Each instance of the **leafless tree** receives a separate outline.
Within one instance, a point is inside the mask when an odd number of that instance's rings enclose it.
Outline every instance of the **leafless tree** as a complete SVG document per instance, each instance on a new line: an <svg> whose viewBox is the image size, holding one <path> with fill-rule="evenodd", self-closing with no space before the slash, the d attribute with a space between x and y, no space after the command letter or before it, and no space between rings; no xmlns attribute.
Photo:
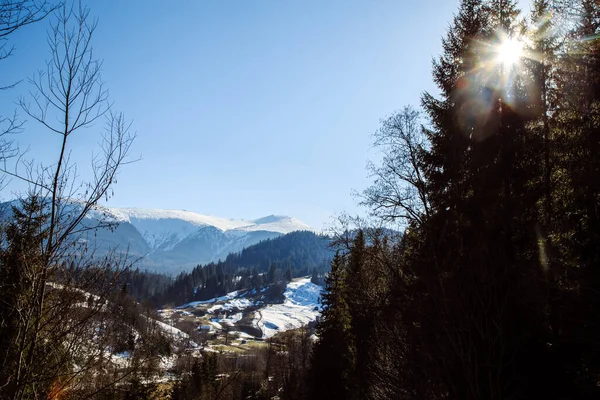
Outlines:
<svg viewBox="0 0 600 400"><path fill-rule="evenodd" d="M9 38L13 33L21 28L41 20L59 7L58 3L54 3L44 0L4 0L0 2L0 61L4 60L9 57L14 53L15 47L10 45ZM20 132L23 126L23 122L19 120L16 110L10 115L4 115L0 114L0 161L17 156L18 152L14 142L9 135ZM4 91L15 86L19 82L0 82L0 91ZM2 181L0 181L0 187L2 187Z"/></svg>
<svg viewBox="0 0 600 400"><path fill-rule="evenodd" d="M367 167L374 179L374 183L359 195L361 200L360 204L368 207L374 216L388 222L402 220L407 223L415 222L420 224L430 213L422 160L422 154L426 147L426 140L423 134L418 111L408 106L383 121L381 127L375 134L374 146L381 150L383 156L380 166L370 162Z"/></svg>
<svg viewBox="0 0 600 400"><path fill-rule="evenodd" d="M80 4L64 5L54 13L55 17L48 34L51 57L44 70L38 72L30 81L32 86L31 99L20 99L20 106L27 115L60 139L55 162L49 165L20 162L9 165L5 158L0 169L4 175L27 182L29 186L29 197L40 204L38 208L31 207L29 219L43 218L44 222L37 227L36 238L40 238L34 249L17 257L20 270L26 272L27 290L18 294L11 306L19 311L12 323L16 361L11 364L4 361L4 365L13 369L2 375L7 382L0 382L0 393L7 398L55 398L64 390L81 390L81 384L100 388L86 392L92 396L99 390L125 378L124 373L109 382L97 382L98 373L110 366L110 346L100 333L111 316L106 311L108 300L119 279L119 274L133 263L123 252L115 251L96 255L90 240L96 229L113 227L114 222L103 217L97 202L111 196L111 188L121 167L130 162L129 154L135 137L123 114L113 112L100 76L102 62L94 58L91 41L98 21L90 21L89 9ZM77 164L71 160L71 144L74 137L86 134L98 135L98 150L91 160L89 180L82 178ZM21 17L21 25L30 23L42 15L30 12L29 17ZM103 129L96 128L97 122L105 121ZM14 286L13 281L0 284ZM87 218L93 211L95 219ZM132 374L130 367L125 374Z"/></svg>
<svg viewBox="0 0 600 400"><path fill-rule="evenodd" d="M102 62L94 58L91 42L97 22L89 23L89 10L80 4L71 7L63 6L56 14L56 21L52 25L48 39L52 56L46 67L30 80L33 87L32 102L21 98L20 104L25 113L45 127L50 133L60 136L60 146L55 164L38 168L35 174L20 174L17 166L13 173L5 168L4 172L30 182L43 199L47 199L49 211L49 231L45 251L49 264L55 264L65 256L65 244L69 247L76 237L91 228L80 224L92 209L96 208L99 200L110 195L110 187L114 182L120 167L129 162L129 151L136 136L130 132L130 126L122 113L113 113L107 100L108 94L102 83L100 73ZM106 120L104 130L99 137L99 153L93 157L91 165L92 181L79 180L77 164L71 163L69 145L74 135L83 135L100 117Z"/></svg>
<svg viewBox="0 0 600 400"><path fill-rule="evenodd" d="M58 3L51 2L44 0L3 0L0 4L0 60L7 58L13 53L14 47L8 47L8 37L13 33L19 29L30 24L40 21L53 11L59 7Z"/></svg>

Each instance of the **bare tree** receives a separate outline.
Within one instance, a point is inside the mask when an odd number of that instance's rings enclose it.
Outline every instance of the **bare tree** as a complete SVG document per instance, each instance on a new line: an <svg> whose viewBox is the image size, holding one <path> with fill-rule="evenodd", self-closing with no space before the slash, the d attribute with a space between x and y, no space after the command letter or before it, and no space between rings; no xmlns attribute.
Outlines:
<svg viewBox="0 0 600 400"><path fill-rule="evenodd" d="M59 7L59 4L50 2L45 0L3 0L0 4L0 60L7 58L13 53L15 47L8 47L7 42L9 36L20 28L39 21L43 19L52 12Z"/></svg>
<svg viewBox="0 0 600 400"><path fill-rule="evenodd" d="M13 33L21 28L41 20L58 8L58 4L43 0L3 0L0 4L0 61L4 60L9 57L14 53L15 47L9 44L9 38ZM18 152L14 142L9 135L20 132L23 126L23 122L19 120L16 110L12 115L0 115L0 161L17 156ZM0 91L4 91L15 86L18 82L6 83L8 82L0 82ZM0 187L2 187L2 182L0 179Z"/></svg>
<svg viewBox="0 0 600 400"><path fill-rule="evenodd" d="M408 106L382 121L382 126L375 134L374 147L381 149L383 157L379 166L371 162L367 166L375 182L358 196L362 199L360 204L368 207L374 216L390 222L400 219L407 223L414 222L421 224L430 213L422 160L423 153L426 148L426 140L421 128L419 112Z"/></svg>
<svg viewBox="0 0 600 400"><path fill-rule="evenodd" d="M58 8L48 34L51 57L45 68L29 80L32 85L31 100L21 99L19 103L26 114L61 139L55 162L48 165L35 165L33 161L17 163L9 167L5 159L0 171L7 176L27 182L30 186L28 199L12 210L20 216L8 241L10 246L2 250L0 290L11 288L14 297L4 297L0 309L0 328L10 349L0 356L4 358L0 386L1 397L14 399L33 398L56 398L65 390L77 390L91 396L134 373L134 369L128 368L107 381L99 379L111 364L111 346L103 334L111 317L106 308L120 275L133 262L124 253L116 250L97 255L90 243L96 229L113 227L114 221L103 218L98 203L101 199L110 197L111 188L121 167L130 162L129 153L135 137L123 114L113 112L100 76L102 62L94 58L91 44L97 21L90 22L89 9L80 4ZM85 134L98 134L98 151L92 157L88 180L81 178L77 163L72 162L70 145L73 138ZM148 350L146 360L156 361L156 353ZM104 129L97 130L96 123L105 120ZM137 369L145 365L143 360L135 363ZM36 19L33 13L24 23ZM93 211L95 219L86 218ZM43 221L32 226L31 221Z"/></svg>
<svg viewBox="0 0 600 400"><path fill-rule="evenodd" d="M26 114L60 137L60 147L55 164L38 168L35 174L20 174L17 167L14 172L3 170L7 173L30 182L43 198L48 200L49 214L49 232L45 250L49 263L55 263L65 255L64 243L71 244L74 235L78 235L90 228L80 224L88 213L96 207L99 200L109 195L109 190L121 166L129 162L128 157L135 135L130 132L130 126L122 113L113 113L107 100L108 94L102 83L100 73L102 62L94 58L91 41L98 22L89 23L89 10L79 4L71 7L63 6L56 14L56 21L52 24L48 39L52 56L46 67L30 80L34 88L32 102L21 99L20 104ZM91 167L92 181L79 181L77 165L71 163L69 145L73 135L81 135L101 117L106 121L104 132L100 134L99 153L93 157Z"/></svg>

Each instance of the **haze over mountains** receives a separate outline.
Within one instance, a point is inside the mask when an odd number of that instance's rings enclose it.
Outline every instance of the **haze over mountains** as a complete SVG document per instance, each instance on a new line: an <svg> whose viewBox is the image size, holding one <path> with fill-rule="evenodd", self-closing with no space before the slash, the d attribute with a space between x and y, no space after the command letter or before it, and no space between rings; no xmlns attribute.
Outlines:
<svg viewBox="0 0 600 400"><path fill-rule="evenodd" d="M184 270L188 270L197 265L223 259L230 253L239 251L258 242L295 231L315 230L294 217L273 215L251 220L236 220L209 216L183 210L167 210L132 208L104 208L88 214L88 223L103 218L113 219L119 222L117 228L112 231L103 229L96 232L94 240L99 249L117 246L123 250L127 249L132 256L145 256L138 264L139 268L169 273L174 273Z"/></svg>

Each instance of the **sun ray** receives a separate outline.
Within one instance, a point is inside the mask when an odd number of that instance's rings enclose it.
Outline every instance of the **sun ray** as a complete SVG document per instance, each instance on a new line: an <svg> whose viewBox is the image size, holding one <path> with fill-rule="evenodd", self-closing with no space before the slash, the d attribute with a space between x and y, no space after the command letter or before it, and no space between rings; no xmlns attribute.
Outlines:
<svg viewBox="0 0 600 400"><path fill-rule="evenodd" d="M540 57L536 55L529 34L525 33L512 35L500 30L486 40L474 40L475 57L472 65L460 79L454 94L454 99L461 104L459 112L459 122L464 134L476 140L484 140L495 131L494 127L499 123L498 112L504 107L508 107L519 112L529 109L516 106L518 101L527 101L531 79L527 75L528 66L532 63L541 62Z"/></svg>

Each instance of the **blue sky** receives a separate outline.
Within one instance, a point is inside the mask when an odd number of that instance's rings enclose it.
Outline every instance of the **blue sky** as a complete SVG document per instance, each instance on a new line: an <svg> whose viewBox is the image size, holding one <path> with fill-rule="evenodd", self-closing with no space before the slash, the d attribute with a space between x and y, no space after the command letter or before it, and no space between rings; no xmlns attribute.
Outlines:
<svg viewBox="0 0 600 400"><path fill-rule="evenodd" d="M163 1L104 0L90 3L91 14L100 20L93 42L96 56L104 60L102 76L116 110L124 111L138 135L132 154L143 159L123 169L108 205L189 210L211 215L235 218L255 218L270 214L290 214L319 229L330 221L330 216L344 211L352 213L360 212L350 191L363 189L370 183L365 168L366 160L378 158L370 143L380 119L407 104L418 105L422 91L436 91L431 78L431 60L441 52L441 41L459 0L385 1L344 0L244 1L178 1L176 7ZM1 64L3 84L31 76L47 59L46 21L17 32L11 39L16 48L15 55ZM30 146L28 157L47 161L59 151L49 134L30 120L18 139L23 147ZM73 160L88 165L91 148L97 141L98 125L73 141ZM0 111L14 110L14 100L31 89L25 81L12 90L0 92ZM12 184L1 196L7 199L20 186Z"/></svg>

